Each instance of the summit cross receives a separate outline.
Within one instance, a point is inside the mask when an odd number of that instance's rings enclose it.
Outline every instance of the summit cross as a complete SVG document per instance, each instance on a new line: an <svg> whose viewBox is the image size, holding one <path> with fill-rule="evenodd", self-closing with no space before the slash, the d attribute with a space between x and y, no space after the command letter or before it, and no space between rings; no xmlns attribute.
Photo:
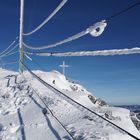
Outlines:
<svg viewBox="0 0 140 140"><path fill-rule="evenodd" d="M62 72L64 76L65 74L65 68L68 68L69 66L70 65L65 65L65 61L64 60L62 65L59 65L59 67L62 67Z"/></svg>

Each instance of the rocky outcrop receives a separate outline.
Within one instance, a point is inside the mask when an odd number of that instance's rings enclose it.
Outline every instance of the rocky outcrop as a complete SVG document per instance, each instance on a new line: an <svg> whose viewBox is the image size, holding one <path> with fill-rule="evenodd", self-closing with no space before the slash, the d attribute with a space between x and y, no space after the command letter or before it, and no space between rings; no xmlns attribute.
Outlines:
<svg viewBox="0 0 140 140"><path fill-rule="evenodd" d="M140 131L140 112L138 113L131 112L131 114L130 114L132 122L133 122L139 131Z"/></svg>
<svg viewBox="0 0 140 140"><path fill-rule="evenodd" d="M100 106L107 106L108 104L103 100L99 98L95 98L94 96L90 95L88 95L88 97L91 101L91 102Z"/></svg>

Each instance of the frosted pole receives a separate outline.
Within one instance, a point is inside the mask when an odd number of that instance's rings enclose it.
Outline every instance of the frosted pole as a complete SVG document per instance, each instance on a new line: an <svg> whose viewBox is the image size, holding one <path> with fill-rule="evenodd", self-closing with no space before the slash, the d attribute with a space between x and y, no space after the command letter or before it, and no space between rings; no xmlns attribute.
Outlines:
<svg viewBox="0 0 140 140"><path fill-rule="evenodd" d="M1 67L4 68L4 65L2 59L0 57Z"/></svg>
<svg viewBox="0 0 140 140"><path fill-rule="evenodd" d="M63 74L65 75L65 61L63 61L63 68L62 66L63 70Z"/></svg>
<svg viewBox="0 0 140 140"><path fill-rule="evenodd" d="M22 64L24 61L24 56L23 43L23 28L24 14L24 0L20 0L21 4L20 2L20 29L19 42L19 50L20 54L19 67L19 72L22 73L23 73L23 70L24 68Z"/></svg>

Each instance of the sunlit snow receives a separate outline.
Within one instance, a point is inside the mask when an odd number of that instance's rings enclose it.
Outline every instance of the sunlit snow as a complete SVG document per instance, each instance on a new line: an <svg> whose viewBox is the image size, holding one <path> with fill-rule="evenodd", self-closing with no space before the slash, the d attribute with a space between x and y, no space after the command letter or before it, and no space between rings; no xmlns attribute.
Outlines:
<svg viewBox="0 0 140 140"><path fill-rule="evenodd" d="M81 108L76 105L43 85L36 79L27 72L24 72L24 75L19 75L18 73L2 69L0 69L0 139L5 140L62 140L70 140L71 138L68 134L60 125L55 119L47 109L45 115L43 110L46 108L43 103L38 97L35 92L39 94L43 100L55 115L76 140L132 140L134 139L123 132L96 116ZM124 129L136 136L140 138L140 133L134 125L130 117L130 110L115 107L111 107L102 101L95 97L83 87L77 83L73 81L67 80L65 76L60 73L56 71L47 72L39 71L34 71L38 76L73 99L101 115Z"/></svg>

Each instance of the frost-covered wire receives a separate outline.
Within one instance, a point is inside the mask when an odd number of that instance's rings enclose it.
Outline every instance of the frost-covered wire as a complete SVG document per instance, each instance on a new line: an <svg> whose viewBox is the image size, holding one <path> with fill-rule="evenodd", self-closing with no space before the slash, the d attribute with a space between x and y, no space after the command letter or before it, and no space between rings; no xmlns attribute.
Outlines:
<svg viewBox="0 0 140 140"><path fill-rule="evenodd" d="M39 64L41 63L39 63L34 59L29 56L30 55L32 55L32 53L26 52L24 50L24 54L26 58L35 64L43 71L45 71L45 69ZM27 54L28 54L28 55L27 56Z"/></svg>
<svg viewBox="0 0 140 140"><path fill-rule="evenodd" d="M14 62L9 62L3 64L6 65L15 64L19 62L17 61L12 61Z"/></svg>
<svg viewBox="0 0 140 140"><path fill-rule="evenodd" d="M128 7L110 16L106 18L106 21L112 20L111 19L116 17L126 12L135 7L140 5L140 1L136 3L132 5L131 5Z"/></svg>
<svg viewBox="0 0 140 140"><path fill-rule="evenodd" d="M124 49L118 49L106 50L90 51L86 51L74 52L58 53L36 53L36 55L41 56L52 56L61 57L65 57L80 56L106 56L121 55L136 54L140 54L140 48L136 47L135 48L127 49L128 48ZM31 53L30 54L31 56Z"/></svg>
<svg viewBox="0 0 140 140"><path fill-rule="evenodd" d="M18 35L15 40L4 50L0 53L0 56L4 54L5 52L6 54L6 51L12 47L14 45L18 38Z"/></svg>
<svg viewBox="0 0 140 140"><path fill-rule="evenodd" d="M39 50L51 48L67 43L80 38L88 34L90 34L95 37L100 36L103 32L105 28L107 25L106 21L104 20L103 20L100 22L95 23L93 26L91 26L85 30L77 34L67 38L63 40L50 45L43 46L39 47L33 47L28 45L23 42L23 44L26 48L34 50Z"/></svg>
<svg viewBox="0 0 140 140"><path fill-rule="evenodd" d="M19 52L20 51L16 51L12 52L6 55L2 56L0 56L0 58L7 57L15 54Z"/></svg>
<svg viewBox="0 0 140 140"><path fill-rule="evenodd" d="M7 52L1 55L0 56L0 57L4 57L9 55L12 51L18 47L19 43L17 44Z"/></svg>
<svg viewBox="0 0 140 140"><path fill-rule="evenodd" d="M27 33L23 33L24 36L27 36L32 34L39 30L41 28L52 19L55 14L65 5L68 0L63 0L58 6L46 19L38 26L33 30L31 32Z"/></svg>
<svg viewBox="0 0 140 140"><path fill-rule="evenodd" d="M32 58L30 57L24 52L25 57L29 60L32 61Z"/></svg>

